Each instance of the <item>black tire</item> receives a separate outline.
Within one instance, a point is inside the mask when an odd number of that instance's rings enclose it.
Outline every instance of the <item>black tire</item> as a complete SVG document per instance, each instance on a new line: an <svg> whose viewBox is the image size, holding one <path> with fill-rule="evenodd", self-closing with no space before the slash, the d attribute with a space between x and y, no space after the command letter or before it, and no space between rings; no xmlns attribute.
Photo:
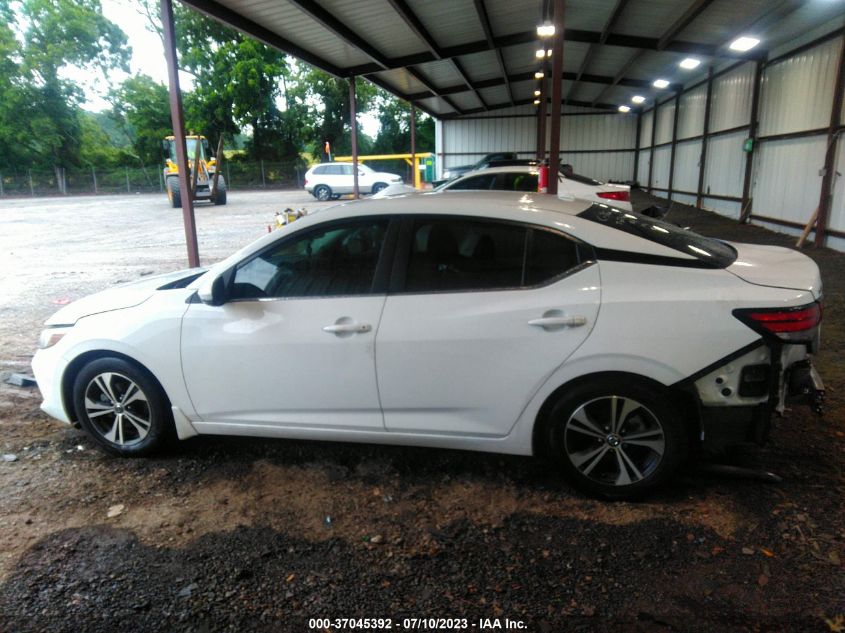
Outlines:
<svg viewBox="0 0 845 633"><path fill-rule="evenodd" d="M94 360L83 367L76 377L73 386L73 398L78 420L85 431L106 452L123 456L141 456L150 454L160 449L176 436L169 401L157 381L146 371L126 360L114 357L107 357Z"/></svg>
<svg viewBox="0 0 845 633"><path fill-rule="evenodd" d="M631 499L641 497L663 484L676 470L686 457L689 446L686 426L668 392L655 383L627 375L598 376L593 380L581 382L565 390L558 400L552 404L544 421L545 445L549 455L562 469L575 486L587 493L608 499Z"/></svg>
<svg viewBox="0 0 845 633"><path fill-rule="evenodd" d="M371 194L375 194L384 189L388 186L386 183L376 183L372 185Z"/></svg>
<svg viewBox="0 0 845 633"><path fill-rule="evenodd" d="M330 200L333 194L331 188L325 185L319 185L314 188L313 193L314 197L321 201L326 201Z"/></svg>
<svg viewBox="0 0 845 633"><path fill-rule="evenodd" d="M167 188L168 198L173 208L182 208L181 197L181 193L178 178L169 178L167 181Z"/></svg>
<svg viewBox="0 0 845 633"><path fill-rule="evenodd" d="M226 205L227 201L227 190L225 180L221 174L218 178L217 189L217 194L213 204L220 206Z"/></svg>

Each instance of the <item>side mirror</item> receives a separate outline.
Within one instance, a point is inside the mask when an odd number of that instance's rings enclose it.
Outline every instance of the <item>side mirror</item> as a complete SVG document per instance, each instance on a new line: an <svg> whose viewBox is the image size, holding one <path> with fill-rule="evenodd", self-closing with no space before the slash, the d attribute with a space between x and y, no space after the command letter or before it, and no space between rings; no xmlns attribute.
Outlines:
<svg viewBox="0 0 845 633"><path fill-rule="evenodd" d="M197 293L200 299L204 304L212 306L220 306L226 303L227 297L226 289L227 285L226 280L227 274L225 273L203 282L200 286Z"/></svg>

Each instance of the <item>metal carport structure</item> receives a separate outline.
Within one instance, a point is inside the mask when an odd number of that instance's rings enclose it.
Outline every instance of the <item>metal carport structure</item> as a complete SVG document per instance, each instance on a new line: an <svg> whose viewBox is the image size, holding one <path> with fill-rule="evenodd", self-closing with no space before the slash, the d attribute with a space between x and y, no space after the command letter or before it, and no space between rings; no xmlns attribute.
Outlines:
<svg viewBox="0 0 845 633"><path fill-rule="evenodd" d="M548 135L552 168L557 161L561 129L561 110L613 113L624 104L639 122L650 101L657 104L661 94L671 93L676 101L685 87L749 59L761 65L770 47L842 17L841 3L821 0L620 0L567 0L543 0L272 0L181 0L185 5L336 76L352 80L361 76L443 122L527 106L535 122L536 155L545 156ZM174 130L184 138L172 26L172 0L161 0L170 78ZM190 264L197 265L198 257L192 205L183 208ZM765 46L745 52L733 51L728 45L738 36L748 34L765 40ZM690 56L702 62L697 71L678 72L678 62ZM830 130L832 155L824 164L832 174L839 118ZM537 26L554 23L555 35L550 38L539 37ZM187 174L184 144L178 153L181 174ZM653 79L666 76L668 84L662 89L654 88ZM749 180L753 153L746 156L745 181ZM646 95L646 103L630 106L633 95ZM824 227L827 211L821 204L818 227ZM841 89L835 93L841 106Z"/></svg>

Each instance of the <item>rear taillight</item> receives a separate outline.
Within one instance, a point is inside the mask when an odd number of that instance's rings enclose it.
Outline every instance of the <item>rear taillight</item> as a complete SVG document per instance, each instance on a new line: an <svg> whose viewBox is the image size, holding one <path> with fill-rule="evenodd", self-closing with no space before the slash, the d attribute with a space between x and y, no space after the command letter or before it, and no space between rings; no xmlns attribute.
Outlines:
<svg viewBox="0 0 845 633"><path fill-rule="evenodd" d="M733 312L736 317L750 327L766 336L774 335L783 340L799 342L812 340L816 333L816 329L822 318L822 303L816 302L808 305L790 308L740 309Z"/></svg>
<svg viewBox="0 0 845 633"><path fill-rule="evenodd" d="M624 190L619 191L615 191L597 192L597 196L601 198L606 199L620 201L626 201L626 202L630 200L629 192Z"/></svg>

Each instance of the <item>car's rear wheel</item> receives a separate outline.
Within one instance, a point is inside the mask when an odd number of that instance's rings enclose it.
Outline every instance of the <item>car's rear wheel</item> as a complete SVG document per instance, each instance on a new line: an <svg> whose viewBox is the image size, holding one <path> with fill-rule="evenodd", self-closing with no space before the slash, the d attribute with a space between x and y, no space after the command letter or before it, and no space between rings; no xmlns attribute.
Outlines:
<svg viewBox="0 0 845 633"><path fill-rule="evenodd" d="M332 191L328 186L324 185L319 185L313 189L313 194L319 201L327 201L331 199L332 195Z"/></svg>
<svg viewBox="0 0 845 633"><path fill-rule="evenodd" d="M75 378L73 391L75 408L80 425L102 448L111 453L127 456L146 455L162 447L173 434L172 416L167 398L160 386L147 372L121 358L108 357L95 360L84 366Z"/></svg>
<svg viewBox="0 0 845 633"><path fill-rule="evenodd" d="M592 381L583 382L565 391L550 409L546 427L549 451L575 485L586 492L611 499L635 498L648 493L666 481L685 458L688 446L686 427L672 404L672 399L657 386L634 378L598 378Z"/></svg>

